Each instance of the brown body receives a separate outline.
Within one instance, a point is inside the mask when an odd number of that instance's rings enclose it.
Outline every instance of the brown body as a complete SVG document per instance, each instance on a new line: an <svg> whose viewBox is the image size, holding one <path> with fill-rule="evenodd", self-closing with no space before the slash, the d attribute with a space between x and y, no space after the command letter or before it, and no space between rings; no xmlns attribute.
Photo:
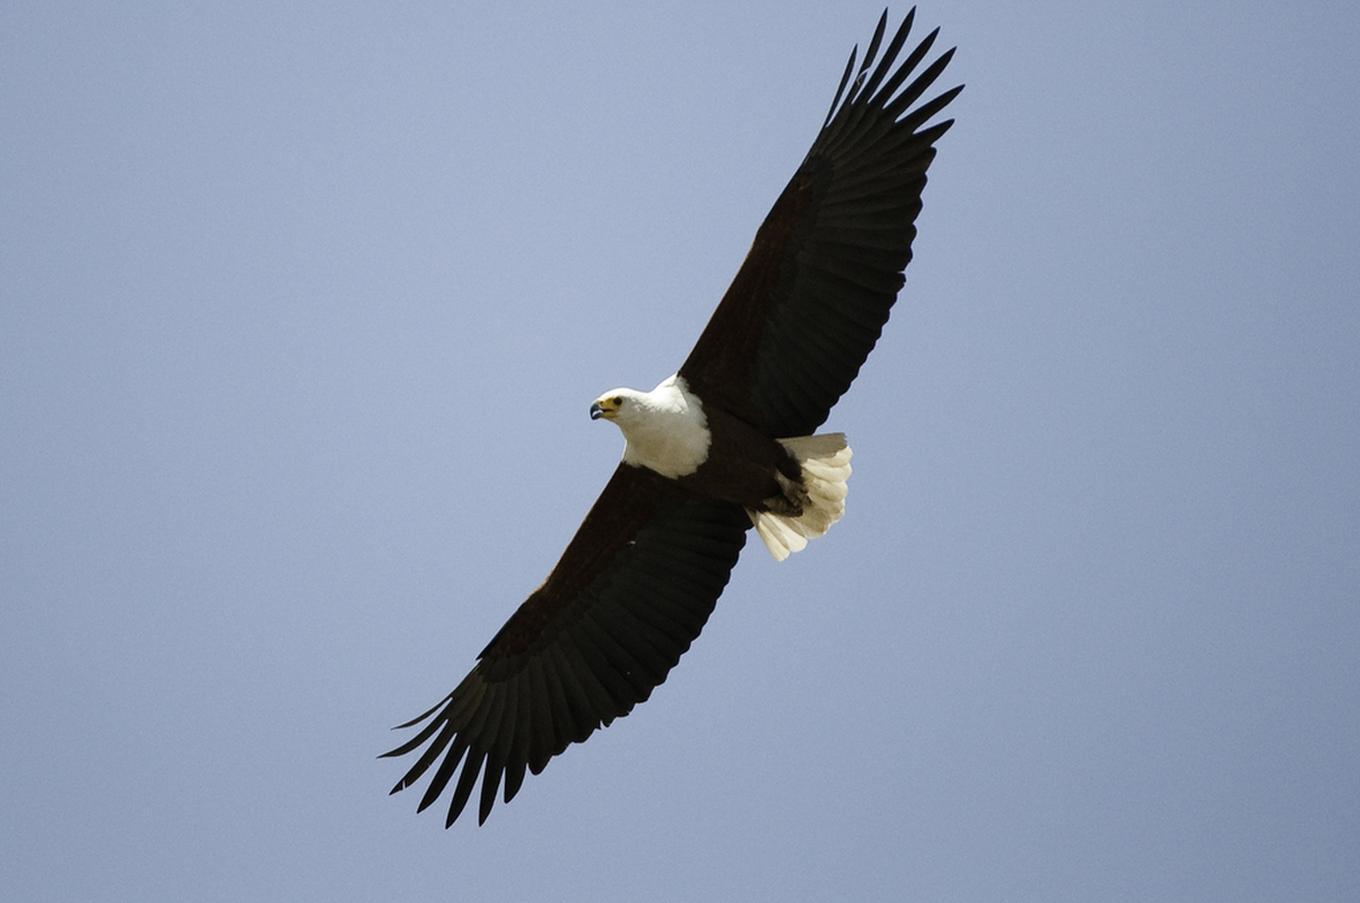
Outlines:
<svg viewBox="0 0 1360 903"><path fill-rule="evenodd" d="M794 509L801 509L797 491L801 486L801 469L783 445L736 417L718 409L705 411L711 440L708 458L693 474L678 478L678 483L704 497L735 503L757 511L777 510L781 513L793 513ZM775 473L786 478L782 482Z"/></svg>

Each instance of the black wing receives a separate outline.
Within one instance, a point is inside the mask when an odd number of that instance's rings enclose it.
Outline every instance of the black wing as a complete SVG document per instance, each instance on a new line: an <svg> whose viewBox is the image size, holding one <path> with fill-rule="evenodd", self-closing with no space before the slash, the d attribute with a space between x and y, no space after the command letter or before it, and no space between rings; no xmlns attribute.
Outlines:
<svg viewBox="0 0 1360 903"><path fill-rule="evenodd" d="M879 336L903 282L934 144L954 121L923 127L963 89L960 85L912 109L952 58L952 48L940 56L903 89L903 84L931 50L938 28L898 63L915 14L913 8L886 47L876 68L870 71L885 33L886 11L847 94L856 54L852 52L828 116L810 151L764 221L738 274L679 372L706 403L716 403L777 438L812 434L850 385Z"/></svg>
<svg viewBox="0 0 1360 903"><path fill-rule="evenodd" d="M503 778L505 803L518 792L527 770L537 774L571 743L584 741L593 731L625 715L660 685L704 626L735 565L750 522L740 507L701 499L651 471L621 464L545 583L525 601L482 652L472 672L440 703L401 728L428 721L414 737L384 756L401 756L429 745L391 792L407 788L438 763L418 809L430 806L458 775L445 826L453 824L482 774L478 823L485 822Z"/></svg>

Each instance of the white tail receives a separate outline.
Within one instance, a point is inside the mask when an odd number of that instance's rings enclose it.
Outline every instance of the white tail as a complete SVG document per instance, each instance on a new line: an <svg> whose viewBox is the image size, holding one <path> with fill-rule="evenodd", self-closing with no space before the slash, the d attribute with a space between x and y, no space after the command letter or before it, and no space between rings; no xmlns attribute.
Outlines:
<svg viewBox="0 0 1360 903"><path fill-rule="evenodd" d="M817 435L778 440L800 464L803 484L810 500L797 517L747 509L747 513L766 547L776 561L782 561L790 554L806 547L808 539L820 536L843 516L852 452L843 433L829 433Z"/></svg>

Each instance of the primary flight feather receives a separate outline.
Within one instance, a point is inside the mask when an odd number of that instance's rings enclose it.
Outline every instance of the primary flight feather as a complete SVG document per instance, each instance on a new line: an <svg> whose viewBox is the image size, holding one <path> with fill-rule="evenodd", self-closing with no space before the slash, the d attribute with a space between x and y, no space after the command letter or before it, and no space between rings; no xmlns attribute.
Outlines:
<svg viewBox="0 0 1360 903"><path fill-rule="evenodd" d="M751 526L776 560L800 549L842 517L851 450L840 433L813 435L854 378L878 339L902 284L935 143L954 120L928 124L963 88L959 86L919 103L950 61L952 48L912 76L930 53L937 29L900 60L916 12L912 10L886 44L886 11L857 69L853 50L826 118L809 152L763 222L747 258L680 370L649 391L619 388L602 394L590 407L591 418L612 420L626 437L622 461L553 570L483 649L473 670L441 702L399 728L422 727L386 757L422 752L391 792L406 789L434 769L418 808L427 809L452 785L445 826L460 816L481 778L477 819L484 823L502 786L505 803L517 795L527 771L537 774L557 755L646 700L699 634L726 584Z"/></svg>

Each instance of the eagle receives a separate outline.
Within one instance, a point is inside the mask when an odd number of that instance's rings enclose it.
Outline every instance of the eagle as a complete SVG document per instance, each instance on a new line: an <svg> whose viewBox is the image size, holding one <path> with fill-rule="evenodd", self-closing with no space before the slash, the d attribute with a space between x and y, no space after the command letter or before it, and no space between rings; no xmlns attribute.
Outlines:
<svg viewBox="0 0 1360 903"><path fill-rule="evenodd" d="M471 672L435 706L395 729L420 729L385 757L422 752L390 792L410 787L434 769L417 811L428 808L452 785L445 826L459 818L481 778L478 823L484 824L502 787L506 804L518 794L527 772L538 774L559 754L647 700L701 632L727 582L752 527L774 559L782 560L828 530L843 514L852 453L843 433L815 433L848 388L880 336L904 280L928 168L953 120L930 122L962 91L962 84L920 103L954 56L952 47L912 77L932 51L938 27L901 58L916 13L912 9L885 45L886 10L857 69L858 45L852 50L828 113L808 153L762 223L746 259L681 368L649 391L618 387L594 399L589 417L614 422L626 439L622 460L552 571L485 646Z"/></svg>

